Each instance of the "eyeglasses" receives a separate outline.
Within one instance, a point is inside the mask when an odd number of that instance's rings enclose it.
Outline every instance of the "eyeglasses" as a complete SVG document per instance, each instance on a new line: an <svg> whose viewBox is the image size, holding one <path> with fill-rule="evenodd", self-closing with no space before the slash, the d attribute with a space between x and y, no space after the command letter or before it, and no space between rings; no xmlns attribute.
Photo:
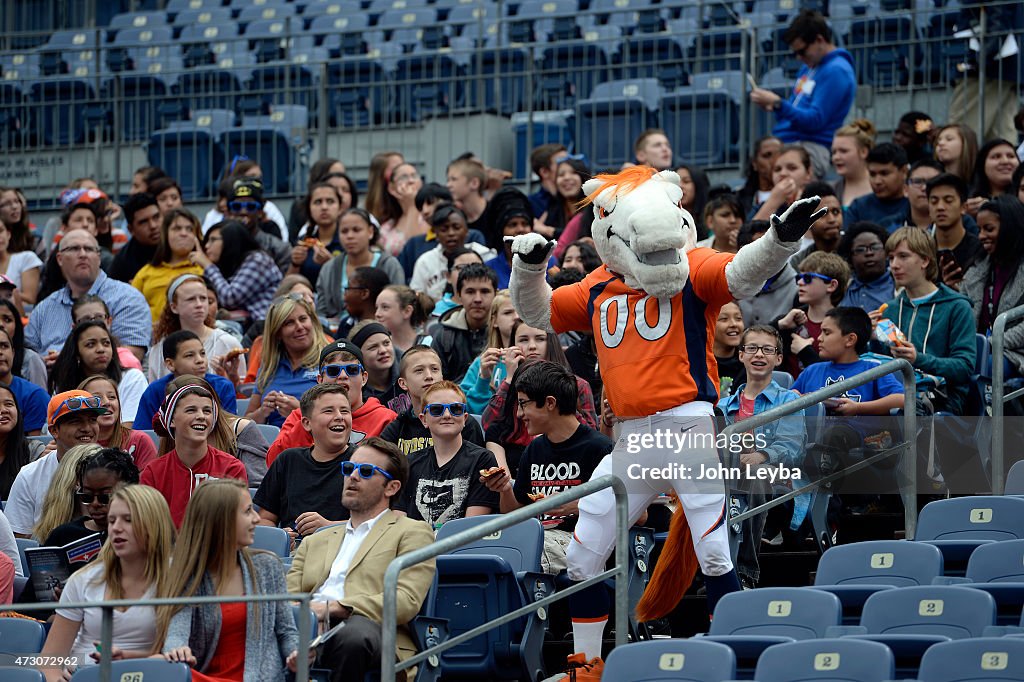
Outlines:
<svg viewBox="0 0 1024 682"><path fill-rule="evenodd" d="M327 377L333 379L338 378L343 372L351 377L355 377L361 375L363 371L363 366L358 363L353 363L349 364L329 364L322 366L321 373Z"/></svg>
<svg viewBox="0 0 1024 682"><path fill-rule="evenodd" d="M564 153L557 156L553 159L556 164L559 164L571 160L581 161L585 160L585 155L581 154L574 154Z"/></svg>
<svg viewBox="0 0 1024 682"><path fill-rule="evenodd" d="M856 255L864 255L884 251L884 245L877 243L878 244L864 245L853 248L852 253Z"/></svg>
<svg viewBox="0 0 1024 682"><path fill-rule="evenodd" d="M452 417L460 417L466 414L468 410L468 406L464 403L431 403L423 406L423 413L428 414L433 417L441 417L446 409Z"/></svg>
<svg viewBox="0 0 1024 682"><path fill-rule="evenodd" d="M252 201L230 201L227 206L230 213L255 213L261 210L263 206L260 202Z"/></svg>
<svg viewBox="0 0 1024 682"><path fill-rule="evenodd" d="M94 314L78 318L75 322L75 324L79 324L85 322L90 322L95 321L106 322L107 315L103 313Z"/></svg>
<svg viewBox="0 0 1024 682"><path fill-rule="evenodd" d="M766 345L761 346L753 344L748 344L739 346L739 351L751 355L756 355L758 351L762 352L766 357L770 357L776 355L779 351L778 347Z"/></svg>
<svg viewBox="0 0 1024 682"><path fill-rule="evenodd" d="M360 463L349 461L341 462L341 468L342 472L345 477L350 477L354 472L358 471L360 479L369 479L373 476L375 472L378 472L388 480L395 480L392 475L380 467L369 463Z"/></svg>
<svg viewBox="0 0 1024 682"><path fill-rule="evenodd" d="M64 400L57 408L53 414L59 414L62 408L66 406L69 410L90 409L97 409L102 407L102 403L101 398L97 396L81 397L76 396Z"/></svg>
<svg viewBox="0 0 1024 682"><path fill-rule="evenodd" d="M929 180L925 178L915 177L913 178L909 178L906 180L906 184L912 186L920 187L926 185Z"/></svg>
<svg viewBox="0 0 1024 682"><path fill-rule="evenodd" d="M112 493L96 493L81 491L76 491L75 495L80 502L84 504L92 504L95 499L100 505L108 505L112 497Z"/></svg>
<svg viewBox="0 0 1024 682"><path fill-rule="evenodd" d="M403 184L407 182L414 182L420 180L420 175L417 173L410 174L405 174L392 178L392 182L397 185L398 184Z"/></svg>
<svg viewBox="0 0 1024 682"><path fill-rule="evenodd" d="M810 284L815 279L819 279L823 281L827 284L833 281L833 278L823 274L814 272L808 272L804 273L796 274L795 281L797 284Z"/></svg>
<svg viewBox="0 0 1024 682"><path fill-rule="evenodd" d="M86 255L100 253L101 249L99 247L95 247L83 245L71 246L59 249L59 253L84 254Z"/></svg>
<svg viewBox="0 0 1024 682"><path fill-rule="evenodd" d="M517 405L520 410L525 410L526 405L537 402L537 401L529 399L517 399Z"/></svg>
<svg viewBox="0 0 1024 682"><path fill-rule="evenodd" d="M804 58L808 49L809 49L810 45L805 45L804 47L797 49L792 49L792 54L797 58Z"/></svg>
<svg viewBox="0 0 1024 682"><path fill-rule="evenodd" d="M367 290L370 288L363 286L345 286L342 291L359 290Z"/></svg>
<svg viewBox="0 0 1024 682"><path fill-rule="evenodd" d="M308 298L304 293L292 293L284 294L273 299L271 305L277 305L287 301L304 302L308 302Z"/></svg>

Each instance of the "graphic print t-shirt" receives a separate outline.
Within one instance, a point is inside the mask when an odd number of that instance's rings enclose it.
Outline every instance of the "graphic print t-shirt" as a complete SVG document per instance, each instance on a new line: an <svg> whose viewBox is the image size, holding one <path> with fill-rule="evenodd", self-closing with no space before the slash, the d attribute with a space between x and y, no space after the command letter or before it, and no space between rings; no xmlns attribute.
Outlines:
<svg viewBox="0 0 1024 682"><path fill-rule="evenodd" d="M614 448L614 441L581 423L574 434L566 440L559 443L553 443L544 435L538 436L526 447L520 460L513 491L517 501L524 505L531 504L530 494L549 496L577 486L589 480L598 464ZM576 516L567 517L544 515L541 522L545 530L560 530L572 532L576 524Z"/></svg>
<svg viewBox="0 0 1024 682"><path fill-rule="evenodd" d="M498 466L494 454L476 444L465 443L451 460L439 468L434 448L430 447L413 454L410 459L409 481L398 509L404 509L410 518L427 521L435 530L447 521L464 517L467 509L473 506L489 507L496 512L499 507L498 494L488 490L480 481L480 470Z"/></svg>

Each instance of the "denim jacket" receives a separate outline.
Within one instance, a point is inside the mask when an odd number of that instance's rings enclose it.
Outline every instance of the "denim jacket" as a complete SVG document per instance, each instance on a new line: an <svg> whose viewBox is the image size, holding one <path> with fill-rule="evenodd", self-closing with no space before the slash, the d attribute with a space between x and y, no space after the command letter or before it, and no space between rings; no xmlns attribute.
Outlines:
<svg viewBox="0 0 1024 682"><path fill-rule="evenodd" d="M769 462L773 464L785 464L790 467L799 466L803 456L806 434L804 423L804 410L793 414L755 429L755 434L762 435L767 443L766 448L758 448L769 456ZM773 380L755 399L754 413L758 414L770 409L797 399L800 395L793 391L784 389ZM728 424L734 423L740 408L740 400L745 384L737 389L732 395L720 400L717 406L723 411Z"/></svg>

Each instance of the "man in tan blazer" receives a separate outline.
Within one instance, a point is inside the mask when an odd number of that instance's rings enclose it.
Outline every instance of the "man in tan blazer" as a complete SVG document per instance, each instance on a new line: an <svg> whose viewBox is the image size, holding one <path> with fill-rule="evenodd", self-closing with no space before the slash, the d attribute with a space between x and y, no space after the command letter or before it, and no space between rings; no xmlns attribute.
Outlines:
<svg viewBox="0 0 1024 682"><path fill-rule="evenodd" d="M427 524L398 515L390 510L391 501L396 500L408 477L408 459L395 445L374 436L361 442L339 474L345 476L342 503L351 513L347 523L328 527L306 538L299 547L287 576L288 592L313 592L313 608L320 620L328 620L332 626L343 620L347 625L323 644L318 666L331 669L331 682L363 679L367 671L379 670L381 657L384 576L387 566L396 557L434 542L434 535ZM400 661L414 654L416 649L405 625L418 614L434 577L435 562L431 560L409 567L400 574L397 591L397 621L399 625L396 655Z"/></svg>

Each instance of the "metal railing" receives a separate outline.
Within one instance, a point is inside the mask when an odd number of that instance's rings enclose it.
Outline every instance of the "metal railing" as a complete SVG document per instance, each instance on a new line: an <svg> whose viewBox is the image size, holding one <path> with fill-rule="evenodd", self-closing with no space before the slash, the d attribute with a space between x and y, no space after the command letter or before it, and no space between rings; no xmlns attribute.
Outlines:
<svg viewBox="0 0 1024 682"><path fill-rule="evenodd" d="M787 416L792 415L825 399L838 397L850 389L858 387L887 375L899 372L902 376L905 403L903 419L906 442L885 449L847 468L811 482L804 486L730 518L729 523L740 522L784 503L801 494L811 492L852 472L859 470L906 449L908 455L900 459L900 496L903 501L906 537L911 540L916 533L917 513L916 496L917 450L916 380L912 365L906 359L897 359L879 365L847 379L831 384L824 388L803 395L793 401L751 416L742 421L731 424L723 430L723 436L729 439Z"/></svg>
<svg viewBox="0 0 1024 682"><path fill-rule="evenodd" d="M1024 318L1024 306L1019 306L998 315L993 325L991 340L992 362L992 428L991 461L993 494L999 495L1003 494L1005 486L1004 439L1004 407L1006 402L1024 395L1024 386L1005 395L1005 386L1004 339L1007 325L1017 319Z"/></svg>
<svg viewBox="0 0 1024 682"><path fill-rule="evenodd" d="M100 643L100 682L112 682L112 669L113 613L116 608L126 608L136 606L149 606L153 607L173 605L195 606L209 604L236 603L299 602L304 615L310 610L311 595L307 593L300 594L285 594L226 596L202 596L167 598L156 598L133 600L112 600L93 602L60 602L6 605L11 609L22 613L43 612L51 612L57 609L102 609L102 619ZM308 680L309 662L305 654L308 650L312 635L309 617L301 617L296 624L298 635L296 680Z"/></svg>
<svg viewBox="0 0 1024 682"><path fill-rule="evenodd" d="M601 583L608 578L615 578L615 635L616 647L626 643L628 624L627 562L628 558L628 502L625 484L616 476L606 475L541 500L411 552L399 556L392 560L385 572L382 633L381 680L394 680L396 672L411 667L499 626L525 616L592 585ZM614 490L616 506L616 528L615 567L529 604L422 651L398 664L388 652L396 651L397 633L397 590L400 573L405 568L434 558L567 503L610 487Z"/></svg>

